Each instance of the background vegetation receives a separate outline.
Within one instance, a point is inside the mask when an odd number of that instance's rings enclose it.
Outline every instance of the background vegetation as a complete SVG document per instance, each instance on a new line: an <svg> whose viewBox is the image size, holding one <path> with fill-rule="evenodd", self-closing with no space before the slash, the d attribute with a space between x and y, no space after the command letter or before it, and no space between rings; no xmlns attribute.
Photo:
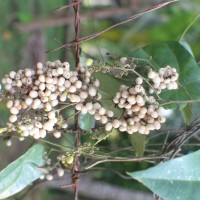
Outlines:
<svg viewBox="0 0 200 200"><path fill-rule="evenodd" d="M64 10L55 12L54 9L69 2L62 0L56 1L52 0L9 0L0 2L0 80L8 71L28 67L33 67L38 61L43 62L47 60L55 60L68 61L74 64L73 49L65 48L49 53L44 53L48 50L53 49L74 39L74 26L73 9L69 8ZM179 41L185 29L200 12L200 4L198 0L182 0L174 4L143 16L136 20L117 27L92 40L81 44L81 58L83 62L88 56L103 60L107 59L106 53L122 56L128 55L134 50L148 44L171 40ZM81 37L101 30L135 13L139 13L145 9L164 1L152 0L131 0L127 1L117 0L101 0L103 1L81 0L81 29L80 33ZM116 172L134 171L141 170L154 165L154 163L135 162L137 163L117 163L119 164L108 163L100 165L98 169L89 172L92 180L104 182L123 188L145 192L146 196L140 197L144 199L152 199L148 195L149 191L140 184L132 179L128 180L119 177ZM33 141L20 142L16 139L12 139L13 144L11 148L6 148L6 139L3 139L0 146L1 169L22 154ZM37 187L23 199L27 200L32 199L71 199L71 193L67 190L61 190L57 188ZM170 138L174 138L174 133L179 131L185 127L185 120L178 108L176 111L165 111L168 118L167 122L163 128L159 133L169 133ZM200 61L200 49L199 45L200 37L200 26L198 26L200 19L197 19L194 24L189 30L181 42L186 46L190 44L190 49L197 61ZM132 146L128 135L116 133L112 134L106 142L103 142L101 148L111 147L114 149ZM159 137L155 137L148 143L147 149L156 151L161 149L167 135L162 135ZM182 148L186 153L198 149L198 143L200 138L197 136ZM0 123L4 125L8 117L8 111L5 106L1 101L0 106ZM197 103L190 108L193 116L190 120L192 121L198 116L199 106ZM88 196L82 191L82 199L96 198ZM128 152L133 155L133 149ZM123 157L123 153L119 154L115 154ZM154 133L148 137L153 137ZM63 145L67 141L62 141Z"/></svg>

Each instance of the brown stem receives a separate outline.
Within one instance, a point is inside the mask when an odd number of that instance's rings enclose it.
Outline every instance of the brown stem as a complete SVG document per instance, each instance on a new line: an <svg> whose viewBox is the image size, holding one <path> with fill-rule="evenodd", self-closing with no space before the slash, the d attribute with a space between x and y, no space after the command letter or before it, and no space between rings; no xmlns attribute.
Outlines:
<svg viewBox="0 0 200 200"><path fill-rule="evenodd" d="M73 8L74 6L75 18L74 24L75 28L75 51L76 67L77 67L79 63L79 30L80 20L79 13L80 9L79 0L73 0L74 4Z"/></svg>
<svg viewBox="0 0 200 200"><path fill-rule="evenodd" d="M79 0L73 0L73 2L74 6L73 6L75 14L74 26L75 28L75 42L76 40L75 49L75 59L76 67L78 67L79 61L79 31L80 19L79 14L80 8L80 4ZM72 171L72 182L74 194L74 200L78 200L78 189L79 175L78 170L79 172L79 162L78 155L75 155L74 160ZM74 128L75 132L74 139L74 147L77 148L79 144L79 138L78 121L78 115L75 115L75 121L74 119L75 124Z"/></svg>

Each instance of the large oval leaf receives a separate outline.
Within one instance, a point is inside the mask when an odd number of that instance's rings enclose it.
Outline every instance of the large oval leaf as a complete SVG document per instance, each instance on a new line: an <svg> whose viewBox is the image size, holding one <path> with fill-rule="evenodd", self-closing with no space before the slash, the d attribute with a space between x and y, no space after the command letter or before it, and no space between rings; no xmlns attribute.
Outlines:
<svg viewBox="0 0 200 200"><path fill-rule="evenodd" d="M200 185L200 150L195 152L188 155L173 159L157 165L157 166L138 172L128 173L131 177L141 182L155 193L160 196L165 200L199 200L200 198L200 189L199 191Z"/></svg>
<svg viewBox="0 0 200 200"><path fill-rule="evenodd" d="M200 69L193 56L178 42L172 41L168 42L164 42L157 44L149 45L141 49L135 51L131 53L131 56L141 58L147 59L152 58L151 63L158 69L167 65L169 65L176 68L179 74L179 81L180 85L178 90L174 91L174 90L170 91L166 90L161 93L161 95L165 100L169 101L173 100L174 101L184 101L194 99L200 99Z"/></svg>
<svg viewBox="0 0 200 200"><path fill-rule="evenodd" d="M43 145L39 144L35 144L37 145L32 146L25 154L10 164L4 169L0 172L0 199L4 199L13 195L24 189L27 186L37 179L42 175L42 172L37 168L42 166L46 163L45 162L43 158L44 149Z"/></svg>

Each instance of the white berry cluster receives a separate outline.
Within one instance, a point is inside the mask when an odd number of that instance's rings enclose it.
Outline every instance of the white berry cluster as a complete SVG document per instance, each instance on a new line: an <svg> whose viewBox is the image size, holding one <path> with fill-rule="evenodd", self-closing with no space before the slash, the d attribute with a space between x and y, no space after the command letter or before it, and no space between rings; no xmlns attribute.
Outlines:
<svg viewBox="0 0 200 200"><path fill-rule="evenodd" d="M147 134L151 131L153 130L157 130L161 128L161 124L165 122L165 118L161 113L161 108L158 103L153 96L147 96L147 95L143 86L142 87L143 80L141 77L137 77L139 78L136 78L134 86L130 87L125 86L121 86L120 91L116 93L115 97L114 97L113 101L119 108L124 109L124 113L121 119L115 119L106 126L106 130L109 131L113 128L118 128L122 132L128 132L129 134L133 134L134 132L138 132L142 134Z"/></svg>
<svg viewBox="0 0 200 200"><path fill-rule="evenodd" d="M178 88L178 85L176 81L178 80L178 76L179 76L175 68L169 67L171 66L167 66L164 68L160 68L158 72L156 72L151 69L148 74L148 78L153 82L153 88L151 88L149 92L151 93L156 92L158 94L162 92L160 91L164 89L173 90Z"/></svg>
<svg viewBox="0 0 200 200"><path fill-rule="evenodd" d="M36 116L33 118L32 119L30 115L28 120L23 120L23 117L22 120L18 122L17 126L18 128L18 132L24 137L32 136L33 137L36 139L43 138L45 138L47 133L48 132L54 135L55 138L59 138L61 137L62 129L66 129L68 127L68 123L65 121L59 119L59 115L54 111L50 111L52 112L44 113L41 115Z"/></svg>
<svg viewBox="0 0 200 200"><path fill-rule="evenodd" d="M73 105L77 104L76 108L80 107L80 105L85 105L81 111L82 113L86 113L84 109L86 107L85 102L87 102L87 109L89 110L93 101L101 99L101 95L98 93L96 88L99 86L99 81L91 76L90 72L85 68L80 66L76 71L71 71L68 62L61 63L58 59L57 61L53 62L48 61L45 65L38 63L35 70L31 69L20 70L16 72L12 71L3 78L2 82L7 93L8 100L6 105L9 108L12 115L9 117L9 121L14 124L17 120L19 115L26 111L33 111L34 114L37 111L42 112L42 117L36 116L30 123L21 125L20 128L23 132L24 137L30 135L37 139L38 138L44 138L47 132L52 132L57 139L61 136L61 132L56 130L55 127L58 123L57 113L54 107L59 106L59 103L68 102ZM66 122L59 127L62 128L67 127Z"/></svg>

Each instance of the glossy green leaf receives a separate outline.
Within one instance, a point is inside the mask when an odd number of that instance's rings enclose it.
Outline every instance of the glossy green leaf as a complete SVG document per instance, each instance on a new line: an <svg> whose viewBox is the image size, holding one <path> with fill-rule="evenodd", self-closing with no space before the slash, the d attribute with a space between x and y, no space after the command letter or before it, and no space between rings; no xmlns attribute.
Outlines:
<svg viewBox="0 0 200 200"><path fill-rule="evenodd" d="M0 199L4 199L13 195L17 193L22 190L42 175L42 172L37 168L42 166L46 163L45 162L43 158L44 149L43 145L39 144L35 144L37 145L32 146L26 153L16 160L10 164L4 169L0 172Z"/></svg>
<svg viewBox="0 0 200 200"><path fill-rule="evenodd" d="M150 168L146 170L136 172L128 173L131 177L137 180L142 183L151 190L165 200L199 200L200 198L200 189L199 191L200 185L200 150L195 152L188 155L177 158L161 163L154 167Z"/></svg>
<svg viewBox="0 0 200 200"><path fill-rule="evenodd" d="M136 157L142 157L144 153L145 147L145 135L143 135L139 133L133 133L135 134L131 134L130 136L133 147L134 148Z"/></svg>
<svg viewBox="0 0 200 200"><path fill-rule="evenodd" d="M131 56L136 57L147 59L152 58L151 63L158 69L167 65L169 65L176 68L179 74L179 89L175 91L173 90L170 91L166 90L161 93L161 97L167 101L185 101L193 99L200 99L200 86L199 88L200 80L200 69L193 56L178 42L171 41L169 42L164 42L157 44L149 45L141 49L132 52ZM172 107L176 107L175 103Z"/></svg>
<svg viewBox="0 0 200 200"><path fill-rule="evenodd" d="M86 114L79 114L78 117L78 121L79 127L83 130L87 130L93 128L94 128L95 124L95 120L93 116L88 113Z"/></svg>

